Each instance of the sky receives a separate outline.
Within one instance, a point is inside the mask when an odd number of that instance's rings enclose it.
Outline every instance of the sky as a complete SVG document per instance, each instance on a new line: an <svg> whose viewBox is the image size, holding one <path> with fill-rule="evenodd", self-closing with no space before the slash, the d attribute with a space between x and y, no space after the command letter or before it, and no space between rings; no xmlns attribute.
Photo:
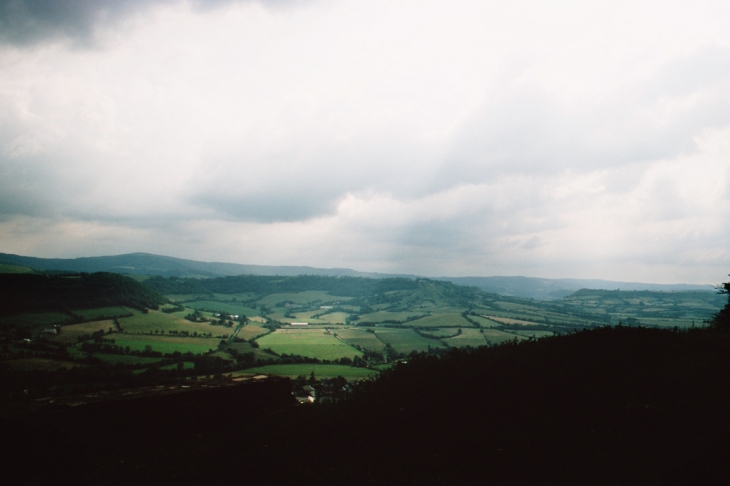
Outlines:
<svg viewBox="0 0 730 486"><path fill-rule="evenodd" d="M146 252L198 260L267 265L297 265L431 276L519 275L552 278L591 278L658 283L721 283L730 272L730 3L719 1L604 1L215 0L0 0L0 252L60 258Z"/></svg>

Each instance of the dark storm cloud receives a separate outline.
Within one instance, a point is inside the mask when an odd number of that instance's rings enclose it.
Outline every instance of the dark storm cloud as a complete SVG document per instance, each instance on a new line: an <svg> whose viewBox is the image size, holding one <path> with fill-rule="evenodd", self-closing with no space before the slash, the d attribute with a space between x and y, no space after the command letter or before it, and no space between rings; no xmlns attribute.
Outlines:
<svg viewBox="0 0 730 486"><path fill-rule="evenodd" d="M181 0L0 0L0 43L22 46L32 45L40 42L62 38L82 44L93 43L95 30L100 26L112 25L134 13L143 13L150 8L175 4L187 3ZM207 11L225 4L251 2L257 1L268 6L277 6L300 2L296 0L194 0L188 3L200 11Z"/></svg>

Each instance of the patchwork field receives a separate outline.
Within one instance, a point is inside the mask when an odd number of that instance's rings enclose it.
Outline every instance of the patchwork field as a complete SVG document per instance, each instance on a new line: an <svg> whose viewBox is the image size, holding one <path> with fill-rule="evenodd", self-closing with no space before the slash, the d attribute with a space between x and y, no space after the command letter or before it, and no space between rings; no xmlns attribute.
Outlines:
<svg viewBox="0 0 730 486"><path fill-rule="evenodd" d="M487 315L488 316L482 316L486 319L496 322L500 324L519 325L533 325L536 323L534 322L509 318L500 317Z"/></svg>
<svg viewBox="0 0 730 486"><path fill-rule="evenodd" d="M191 334L205 335L210 333L214 337L219 337L223 335L229 335L233 332L233 328L218 326L214 326L207 322L200 323L192 322L184 319L174 314L168 314L158 311L151 310L146 314L140 314L130 317L119 319L118 320L124 332L131 333L148 333L156 331L162 334L169 334L170 331L186 331Z"/></svg>
<svg viewBox="0 0 730 486"><path fill-rule="evenodd" d="M408 354L413 351L422 352L428 351L429 348L442 348L445 346L439 340L427 338L420 335L412 329L384 328L377 328L375 334L380 340L386 344L390 344L394 350L400 353Z"/></svg>
<svg viewBox="0 0 730 486"><path fill-rule="evenodd" d="M442 339L444 342L450 346L457 347L464 347L469 346L474 347L483 346L488 344L484 335L479 329L469 328L462 328L462 333L454 337Z"/></svg>
<svg viewBox="0 0 730 486"><path fill-rule="evenodd" d="M527 339L526 337L502 331L495 329L485 329L481 331L489 345L496 345L502 343L506 341L521 340Z"/></svg>
<svg viewBox="0 0 730 486"><path fill-rule="evenodd" d="M470 314L469 318L477 323L482 327L487 328L501 327L503 325L496 321L481 316L471 315Z"/></svg>
<svg viewBox="0 0 730 486"><path fill-rule="evenodd" d="M357 349L339 340L332 334L319 329L314 330L304 329L279 329L256 340L261 348L269 348L279 354L298 355L308 357L331 360L343 357L351 358L363 355Z"/></svg>
<svg viewBox="0 0 730 486"><path fill-rule="evenodd" d="M206 353L211 350L217 348L221 340L214 338L186 337L160 336L139 334L119 333L115 333L108 337L115 340L115 345L123 347L128 347L132 350L140 351L144 351L146 346L150 346L154 351L158 351L162 353L173 353L177 351L184 353L190 352L194 354Z"/></svg>
<svg viewBox="0 0 730 486"><path fill-rule="evenodd" d="M250 324L250 323L241 328L237 336L242 339L249 340L254 339L270 332L269 330L256 324Z"/></svg>
<svg viewBox="0 0 730 486"><path fill-rule="evenodd" d="M362 330L350 328L336 330L338 337L339 337L348 343L354 346L360 346L364 349L380 352L385 348L385 344L378 338L376 334Z"/></svg>
<svg viewBox="0 0 730 486"><path fill-rule="evenodd" d="M78 342L78 338L101 330L105 333L116 330L116 327L113 320L104 320L102 321L95 321L78 324L62 326L59 334L53 335L48 335L47 339L53 342L56 342L68 344L75 344Z"/></svg>

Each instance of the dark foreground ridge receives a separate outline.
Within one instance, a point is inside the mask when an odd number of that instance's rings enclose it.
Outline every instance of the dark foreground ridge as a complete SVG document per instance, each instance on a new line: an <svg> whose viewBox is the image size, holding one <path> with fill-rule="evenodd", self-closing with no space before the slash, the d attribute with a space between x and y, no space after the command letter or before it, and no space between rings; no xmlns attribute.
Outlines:
<svg viewBox="0 0 730 486"><path fill-rule="evenodd" d="M255 383L131 400L117 400L68 408L42 410L5 419L6 442L15 445L11 464L32 478L60 482L104 484L161 484L178 480L228 484L287 484L293 481L306 484L556 484L595 485L730 484L730 413L730 334L713 329L678 331L642 328L613 327L491 348L452 350L445 356L421 356L394 367L375 381L362 384L346 402L313 406L291 406L288 381L270 379Z"/></svg>

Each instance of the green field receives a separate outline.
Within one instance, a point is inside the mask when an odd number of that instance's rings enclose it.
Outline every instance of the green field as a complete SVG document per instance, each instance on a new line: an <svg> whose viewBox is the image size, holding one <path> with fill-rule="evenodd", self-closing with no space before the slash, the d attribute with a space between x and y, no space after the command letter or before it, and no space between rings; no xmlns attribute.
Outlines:
<svg viewBox="0 0 730 486"><path fill-rule="evenodd" d="M291 354L330 360L345 357L361 356L363 354L353 347L346 344L321 329L280 329L256 340L261 348L269 348L279 354Z"/></svg>
<svg viewBox="0 0 730 486"><path fill-rule="evenodd" d="M164 354L178 351L182 353L191 352L194 354L202 354L207 352L212 349L217 349L220 339L212 338L186 337L159 336L139 334L116 333L107 337L115 340L115 344L122 347L128 347L132 350L143 351L146 346L150 346L154 351L158 351Z"/></svg>
<svg viewBox="0 0 730 486"><path fill-rule="evenodd" d="M341 339L354 346L360 346L364 349L375 351L381 351L385 348L385 344L373 333L358 329L348 328L335 330L336 332Z"/></svg>
<svg viewBox="0 0 730 486"><path fill-rule="evenodd" d="M341 376L349 380L357 380L376 376L379 372L373 369L361 368L343 365L311 364L283 364L279 365L268 365L254 368L250 368L234 374L242 374L259 373L272 374L294 378L301 376L309 377L313 371L317 379Z"/></svg>
<svg viewBox="0 0 730 486"><path fill-rule="evenodd" d="M457 347L464 347L469 346L474 347L483 346L487 344L485 337L479 329L469 328L462 328L462 333L454 337L442 339L444 342L450 346Z"/></svg>
<svg viewBox="0 0 730 486"><path fill-rule="evenodd" d="M424 337L416 333L413 329L383 328L376 328L376 336L386 344L390 344L394 350L400 353L408 354L413 351L424 352L430 348L442 348L445 346L438 340L432 339Z"/></svg>
<svg viewBox="0 0 730 486"><path fill-rule="evenodd" d="M488 344L493 345L499 344L508 341L512 341L516 339L521 340L527 339L526 337L520 336L495 329L483 329L482 332Z"/></svg>
<svg viewBox="0 0 730 486"><path fill-rule="evenodd" d="M258 325L249 323L242 328L239 332L237 336L248 341L262 335L269 333L270 331L267 329Z"/></svg>
<svg viewBox="0 0 730 486"><path fill-rule="evenodd" d="M501 327L501 324L493 320L481 316L471 315L470 314L469 318L477 323L484 328L488 328Z"/></svg>
<svg viewBox="0 0 730 486"><path fill-rule="evenodd" d="M459 313L448 313L446 314L440 314L429 316L406 323L407 326L422 327L472 327L474 326Z"/></svg>
<svg viewBox="0 0 730 486"><path fill-rule="evenodd" d="M119 322L124 332L133 333L152 333L156 330L168 335L170 330L179 331L186 331L192 334L204 335L210 333L214 337L219 337L223 335L231 335L234 329L221 326L214 326L209 323L196 323L180 318L173 314L168 314L158 311L151 310L146 314L139 314L131 317L118 319Z"/></svg>
<svg viewBox="0 0 730 486"><path fill-rule="evenodd" d="M55 342L70 344L76 344L78 341L78 337L91 334L100 330L105 331L103 332L108 334L109 330L115 331L116 327L113 320L106 320L102 321L92 321L84 323L62 326L59 334L53 335L49 335L46 339Z"/></svg>

